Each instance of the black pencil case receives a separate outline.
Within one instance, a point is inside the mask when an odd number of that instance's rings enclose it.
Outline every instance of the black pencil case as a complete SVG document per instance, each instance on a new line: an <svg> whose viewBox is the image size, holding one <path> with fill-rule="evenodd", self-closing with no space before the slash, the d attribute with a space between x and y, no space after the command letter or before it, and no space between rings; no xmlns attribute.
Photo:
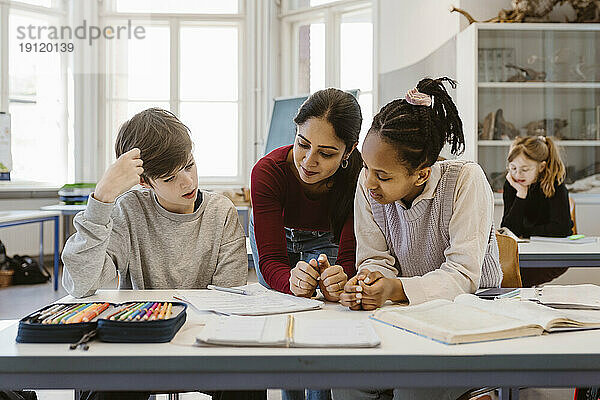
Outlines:
<svg viewBox="0 0 600 400"><path fill-rule="evenodd" d="M51 304L33 312L19 321L18 333L16 339L17 343L72 343L71 348L75 348L80 345L87 350L86 343L95 338L105 342L124 343L158 343L169 342L183 325L186 319L187 304L180 302L172 302L172 314L166 319L120 321L106 318L118 310L123 309L129 305L142 302L127 302L116 304L110 302L108 308L103 311L88 322L43 324L35 318L56 305L67 305L67 303L59 303ZM87 304L91 302L84 303L68 303L68 305L75 304Z"/></svg>

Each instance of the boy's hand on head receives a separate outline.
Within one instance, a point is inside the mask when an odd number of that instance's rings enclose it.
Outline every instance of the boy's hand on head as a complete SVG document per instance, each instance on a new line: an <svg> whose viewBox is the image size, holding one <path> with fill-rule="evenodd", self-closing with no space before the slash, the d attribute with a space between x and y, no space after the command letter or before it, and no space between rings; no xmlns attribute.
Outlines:
<svg viewBox="0 0 600 400"><path fill-rule="evenodd" d="M517 197L522 198L522 199L526 198L528 191L528 186L521 184L515 180L512 176L510 172L508 172L506 178L509 183L517 192Z"/></svg>
<svg viewBox="0 0 600 400"><path fill-rule="evenodd" d="M359 284L366 275L364 272L370 272L367 270L361 270L357 275L349 279L345 285L343 293L340 294L340 303L343 305L348 307L352 310L361 310L363 305L361 305L363 293L362 295L363 287Z"/></svg>
<svg viewBox="0 0 600 400"><path fill-rule="evenodd" d="M128 190L132 187L140 182L140 175L144 172L140 149L134 148L129 151L121 155L106 171L101 179L98 183L94 192L93 197L101 202L110 203L114 202L117 197Z"/></svg>
<svg viewBox="0 0 600 400"><path fill-rule="evenodd" d="M319 272L315 268L315 267L303 261L299 261L296 266L291 271L289 282L290 284L290 289L293 294L299 297L311 297L317 286L319 276Z"/></svg>

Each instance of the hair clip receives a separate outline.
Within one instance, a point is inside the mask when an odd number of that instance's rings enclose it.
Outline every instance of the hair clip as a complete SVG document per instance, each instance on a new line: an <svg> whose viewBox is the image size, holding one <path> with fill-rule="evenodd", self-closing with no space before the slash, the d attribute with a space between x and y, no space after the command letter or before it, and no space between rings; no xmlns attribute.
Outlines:
<svg viewBox="0 0 600 400"><path fill-rule="evenodd" d="M406 93L405 99L409 104L417 106L431 106L432 102L432 97L426 94L419 92L417 88L413 88Z"/></svg>

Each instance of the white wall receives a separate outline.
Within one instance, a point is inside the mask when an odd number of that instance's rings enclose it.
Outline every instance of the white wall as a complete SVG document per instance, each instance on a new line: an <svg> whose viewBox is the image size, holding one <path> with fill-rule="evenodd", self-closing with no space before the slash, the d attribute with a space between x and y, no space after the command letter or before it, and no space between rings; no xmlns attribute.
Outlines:
<svg viewBox="0 0 600 400"><path fill-rule="evenodd" d="M481 20L494 17L501 8L510 8L510 0L390 0L374 0L378 2L376 21L377 33L380 40L378 51L378 70L379 74L390 72L413 64L426 57L449 40L468 25L466 18L456 13L451 13L450 9L454 5L467 11L475 18ZM448 60L449 63L457 60Z"/></svg>
<svg viewBox="0 0 600 400"><path fill-rule="evenodd" d="M379 0L378 13L377 33L380 40L378 52L378 65L380 74L388 72L411 65L424 58L430 54L459 31L459 15L448 12L453 0Z"/></svg>

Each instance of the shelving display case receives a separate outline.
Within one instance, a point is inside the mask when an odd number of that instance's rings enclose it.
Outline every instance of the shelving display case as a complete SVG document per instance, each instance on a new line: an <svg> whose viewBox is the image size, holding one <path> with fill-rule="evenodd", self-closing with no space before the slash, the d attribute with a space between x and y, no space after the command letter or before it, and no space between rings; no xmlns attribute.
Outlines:
<svg viewBox="0 0 600 400"><path fill-rule="evenodd" d="M457 36L457 103L463 119L466 142L465 158L476 160L481 164L494 190L501 192L506 172L506 159L512 139L517 136L537 135L550 136L557 140L567 169L567 184L600 173L600 24L543 23L488 24L476 22Z"/></svg>

